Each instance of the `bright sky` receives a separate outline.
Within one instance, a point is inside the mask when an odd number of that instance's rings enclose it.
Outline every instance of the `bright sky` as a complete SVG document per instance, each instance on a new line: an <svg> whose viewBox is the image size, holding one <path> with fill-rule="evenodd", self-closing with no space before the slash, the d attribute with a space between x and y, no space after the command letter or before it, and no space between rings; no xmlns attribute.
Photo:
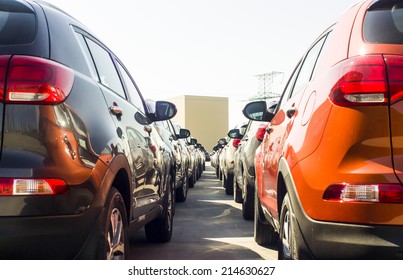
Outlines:
<svg viewBox="0 0 403 280"><path fill-rule="evenodd" d="M228 96L232 100L244 100L258 93L258 75L273 71L290 72L302 54L317 36L340 16L347 9L359 0L290 0L286 1L270 0L118 0L111 1L93 0L46 0L64 10L82 22L121 59L132 74L144 96L155 100L184 95Z"/></svg>

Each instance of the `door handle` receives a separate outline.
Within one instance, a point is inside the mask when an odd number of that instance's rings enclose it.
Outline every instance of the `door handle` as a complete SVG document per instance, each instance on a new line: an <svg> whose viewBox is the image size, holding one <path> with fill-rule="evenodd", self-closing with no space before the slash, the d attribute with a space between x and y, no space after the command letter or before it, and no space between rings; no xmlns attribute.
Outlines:
<svg viewBox="0 0 403 280"><path fill-rule="evenodd" d="M119 116L123 114L123 110L119 107L114 105L109 108L109 109L112 114L116 116Z"/></svg>

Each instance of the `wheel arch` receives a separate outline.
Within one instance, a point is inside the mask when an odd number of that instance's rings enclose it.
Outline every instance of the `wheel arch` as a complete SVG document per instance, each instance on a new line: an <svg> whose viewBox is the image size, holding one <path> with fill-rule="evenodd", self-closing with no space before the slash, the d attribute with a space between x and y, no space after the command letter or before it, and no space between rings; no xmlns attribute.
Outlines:
<svg viewBox="0 0 403 280"><path fill-rule="evenodd" d="M106 195L108 194L112 186L118 190L122 196L125 206L129 222L132 218L132 213L131 208L132 210L133 194L134 187L132 183L133 181L133 175L130 168L129 164L126 158L123 154L115 156L109 166L110 171L112 176L108 176L106 179L107 190Z"/></svg>
<svg viewBox="0 0 403 280"><path fill-rule="evenodd" d="M281 211L283 202L286 195L288 194L289 198L290 206L293 214L292 218L297 226L296 234L296 238L298 241L297 245L298 249L298 257L302 259L312 259L313 257L308 245L307 240L311 239L312 230L311 230L309 221L310 219L307 215L302 206L292 174L288 164L285 158L281 158L279 162L278 177L277 201L278 211L278 216L280 220L282 214ZM279 228L281 226L279 221Z"/></svg>
<svg viewBox="0 0 403 280"><path fill-rule="evenodd" d="M277 179L277 209L280 216L280 214L282 205L284 198L287 193L289 194L292 206L297 205L295 204L301 205L294 181L292 175L291 171L287 162L285 158L281 157L279 161Z"/></svg>

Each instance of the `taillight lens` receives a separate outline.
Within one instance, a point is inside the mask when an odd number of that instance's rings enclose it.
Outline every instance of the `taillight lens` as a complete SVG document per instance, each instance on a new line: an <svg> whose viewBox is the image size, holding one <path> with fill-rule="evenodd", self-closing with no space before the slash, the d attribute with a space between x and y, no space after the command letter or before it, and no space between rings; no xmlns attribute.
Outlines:
<svg viewBox="0 0 403 280"><path fill-rule="evenodd" d="M18 103L41 104L58 104L65 100L70 92L74 81L74 74L71 69L53 61L37 57L23 56L13 56L10 62L7 73L6 85L7 89L5 99L5 103Z"/></svg>
<svg viewBox="0 0 403 280"><path fill-rule="evenodd" d="M9 60L9 56L1 56L0 59L0 99L1 101L4 97L4 90L5 86L6 76L7 65Z"/></svg>
<svg viewBox="0 0 403 280"><path fill-rule="evenodd" d="M385 60L387 67L389 85L390 95L391 104L392 104L402 99L403 99L403 57L399 56L391 55L385 55Z"/></svg>
<svg viewBox="0 0 403 280"><path fill-rule="evenodd" d="M6 178L2 178L0 181L0 196L14 196L23 195L27 196L32 195L54 195L69 194L69 188L63 180L57 179L22 179Z"/></svg>
<svg viewBox="0 0 403 280"><path fill-rule="evenodd" d="M263 125L265 126L260 126L257 130L256 135L256 139L261 142L262 141L263 141L265 133L266 133L267 125Z"/></svg>
<svg viewBox="0 0 403 280"><path fill-rule="evenodd" d="M328 187L324 193L323 198L325 200L335 201L342 202L368 202L391 203L403 203L403 187L399 184L364 184L360 185L358 184L354 185L348 184L336 184Z"/></svg>
<svg viewBox="0 0 403 280"><path fill-rule="evenodd" d="M239 145L241 141L241 139L233 139L233 143L232 143L235 148L237 148Z"/></svg>
<svg viewBox="0 0 403 280"><path fill-rule="evenodd" d="M386 70L384 59L382 55L366 55L352 58L342 62L338 67L340 78L333 87L329 96L330 100L335 104L342 106L382 105L388 105L388 92Z"/></svg>

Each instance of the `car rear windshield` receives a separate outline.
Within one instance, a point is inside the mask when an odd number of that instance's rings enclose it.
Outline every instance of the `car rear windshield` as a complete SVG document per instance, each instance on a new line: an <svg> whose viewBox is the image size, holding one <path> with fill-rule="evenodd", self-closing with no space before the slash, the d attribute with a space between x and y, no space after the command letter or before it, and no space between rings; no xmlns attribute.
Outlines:
<svg viewBox="0 0 403 280"><path fill-rule="evenodd" d="M35 37L36 25L36 21L34 12L28 7L18 2L12 2L12 5L8 4L4 4L0 2L0 45L13 45L28 44L33 42Z"/></svg>
<svg viewBox="0 0 403 280"><path fill-rule="evenodd" d="M364 40L370 43L389 44L403 44L403 1L395 1L385 0L383 1L379 1L373 4L368 10L364 20L363 32L364 36Z"/></svg>

